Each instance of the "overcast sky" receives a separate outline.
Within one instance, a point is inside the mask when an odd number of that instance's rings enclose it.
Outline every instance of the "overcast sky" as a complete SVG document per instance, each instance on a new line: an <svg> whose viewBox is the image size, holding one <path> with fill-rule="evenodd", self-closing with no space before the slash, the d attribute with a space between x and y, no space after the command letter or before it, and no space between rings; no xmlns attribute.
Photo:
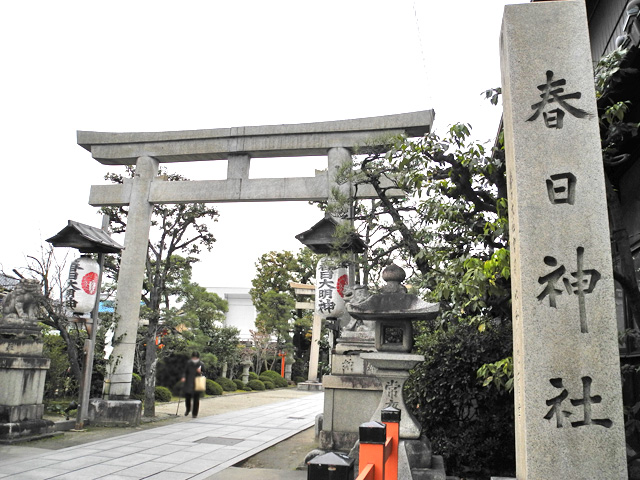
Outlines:
<svg viewBox="0 0 640 480"><path fill-rule="evenodd" d="M68 219L99 226L100 218L88 203L90 185L105 183L103 175L116 169L100 165L76 141L76 130L124 132L178 130L335 120L435 109L435 130L442 131L453 122L471 123L477 140L491 140L496 132L501 111L479 96L483 90L500 85L498 37L504 4L528 1L477 0L301 1L109 1L9 1L0 3L0 34L2 67L0 116L2 225L0 240L0 264L6 272L24 266L26 254L35 254L44 240L64 227ZM293 203L220 204L220 220L212 228L219 241L194 269L194 280L205 286L250 286L257 257L270 250L297 250L301 246L294 237L322 218L317 207ZM251 177L313 176L314 168L326 168L326 157L307 159L253 159ZM192 179L223 179L226 173L226 161L168 166Z"/></svg>

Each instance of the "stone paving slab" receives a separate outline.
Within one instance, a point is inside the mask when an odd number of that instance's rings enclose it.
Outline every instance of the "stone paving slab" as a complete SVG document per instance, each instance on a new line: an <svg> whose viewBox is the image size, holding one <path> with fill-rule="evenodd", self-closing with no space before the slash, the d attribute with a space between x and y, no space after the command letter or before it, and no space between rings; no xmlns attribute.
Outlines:
<svg viewBox="0 0 640 480"><path fill-rule="evenodd" d="M57 450L30 449L28 457L20 454L0 457L0 479L43 480L140 479L204 480L313 425L316 415L323 411L323 394L302 392L298 398L223 414L204 417L76 446Z"/></svg>
<svg viewBox="0 0 640 480"><path fill-rule="evenodd" d="M307 471L285 471L259 468L251 469L231 467L221 472L210 477L210 480L305 480L307 477Z"/></svg>

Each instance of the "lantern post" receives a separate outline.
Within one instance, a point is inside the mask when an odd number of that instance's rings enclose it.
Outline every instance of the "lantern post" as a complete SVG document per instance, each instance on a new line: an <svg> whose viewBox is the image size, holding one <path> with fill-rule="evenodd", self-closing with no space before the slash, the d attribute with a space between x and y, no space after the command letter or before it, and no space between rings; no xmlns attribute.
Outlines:
<svg viewBox="0 0 640 480"><path fill-rule="evenodd" d="M57 234L46 240L55 247L69 247L76 248L83 253L98 253L98 270L95 291L95 299L91 313L91 319L84 321L88 336L84 344L84 354L83 375L80 387L79 404L77 411L75 430L83 430L85 420L88 416L88 409L97 332L99 324L99 311L102 277L104 266L104 253L118 253L124 248L111 239L107 233L109 225L109 216L104 214L101 229L71 221L66 227Z"/></svg>

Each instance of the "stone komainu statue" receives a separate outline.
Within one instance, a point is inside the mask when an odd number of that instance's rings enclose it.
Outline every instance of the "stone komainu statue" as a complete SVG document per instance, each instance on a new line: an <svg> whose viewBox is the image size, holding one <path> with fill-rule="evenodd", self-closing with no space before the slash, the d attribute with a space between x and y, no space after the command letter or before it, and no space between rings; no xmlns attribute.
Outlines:
<svg viewBox="0 0 640 480"><path fill-rule="evenodd" d="M2 312L4 318L35 319L38 302L38 298L40 291L40 284L37 280L31 279L22 279L11 292L6 295L2 304Z"/></svg>

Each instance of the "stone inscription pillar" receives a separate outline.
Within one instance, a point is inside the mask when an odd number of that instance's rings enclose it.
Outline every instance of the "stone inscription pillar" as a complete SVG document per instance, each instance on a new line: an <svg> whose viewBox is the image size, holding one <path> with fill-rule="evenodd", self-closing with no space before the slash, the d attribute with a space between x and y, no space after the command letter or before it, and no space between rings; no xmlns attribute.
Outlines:
<svg viewBox="0 0 640 480"><path fill-rule="evenodd" d="M627 479L626 459L611 254L601 152L585 6L580 0L545 2L506 6L502 25L501 52L505 139L508 180L514 340L517 479Z"/></svg>
<svg viewBox="0 0 640 480"><path fill-rule="evenodd" d="M153 205L148 202L151 183L158 173L159 162L151 157L140 157L137 161L135 175L132 186L125 238L125 248L122 253L117 285L116 310L117 325L113 339L114 349L110 358L111 362L109 393L109 399L127 399L130 394L136 338L139 321L141 294L146 263L151 216Z"/></svg>

